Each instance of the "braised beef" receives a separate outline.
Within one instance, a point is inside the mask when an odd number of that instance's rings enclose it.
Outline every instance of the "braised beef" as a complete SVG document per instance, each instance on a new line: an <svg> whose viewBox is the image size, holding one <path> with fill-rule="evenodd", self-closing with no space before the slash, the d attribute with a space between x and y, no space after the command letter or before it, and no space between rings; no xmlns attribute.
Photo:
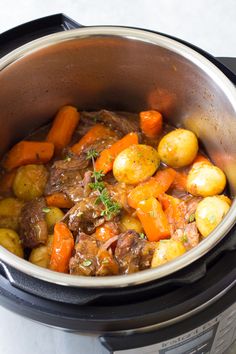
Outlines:
<svg viewBox="0 0 236 354"><path fill-rule="evenodd" d="M84 182L82 178L81 170L84 166L88 165L88 160L83 161L80 159L70 159L68 160L61 160L54 162L53 166L51 167L48 181L45 190L45 194L48 195L59 192L65 193L72 201L76 202L85 196L84 189ZM87 179L87 174L86 176L85 182Z"/></svg>
<svg viewBox="0 0 236 354"><path fill-rule="evenodd" d="M46 243L48 235L47 225L45 219L45 214L43 210L46 206L44 198L39 198L25 203L22 209L20 219L20 237L23 243L24 247L33 248Z"/></svg>
<svg viewBox="0 0 236 354"><path fill-rule="evenodd" d="M97 112L82 112L81 116L90 121L98 122L102 122L113 130L117 131L120 135L121 136L125 135L131 132L135 132L139 131L139 122L138 115L134 113L122 112L114 112L106 110L101 110Z"/></svg>
<svg viewBox="0 0 236 354"><path fill-rule="evenodd" d="M70 259L69 268L70 274L83 275L88 276L92 276L96 274L97 264L97 259L96 257L99 249L98 248L96 240L94 236L85 234L85 233L80 232L78 242L75 246L75 252L74 256Z"/></svg>
<svg viewBox="0 0 236 354"><path fill-rule="evenodd" d="M78 275L91 276L97 276L114 275L119 273L119 267L117 262L114 258L112 252L102 247L99 248L96 240L94 235L88 235L81 232L79 235L77 244L75 246L75 254L70 260L69 266L70 274Z"/></svg>
<svg viewBox="0 0 236 354"><path fill-rule="evenodd" d="M96 204L97 196L90 197L84 198L82 200L75 204L75 206L71 208L64 218L64 219L68 224L69 229L74 232L82 231L86 233L91 234L95 231L96 227L104 223L105 219L101 214L103 210L102 204Z"/></svg>
<svg viewBox="0 0 236 354"><path fill-rule="evenodd" d="M142 269L149 268L154 250L154 244L148 245L146 240L140 238L138 233L133 230L129 230L119 235L118 238L117 245L115 251L115 257L119 265L121 274L127 274L136 272ZM143 250L144 247L148 247L144 251Z"/></svg>
<svg viewBox="0 0 236 354"><path fill-rule="evenodd" d="M197 228L196 223L197 222L193 222L185 225L184 228L180 229L177 229L172 236L172 239L182 242L187 250L188 250L196 246L197 246L200 241L200 235Z"/></svg>

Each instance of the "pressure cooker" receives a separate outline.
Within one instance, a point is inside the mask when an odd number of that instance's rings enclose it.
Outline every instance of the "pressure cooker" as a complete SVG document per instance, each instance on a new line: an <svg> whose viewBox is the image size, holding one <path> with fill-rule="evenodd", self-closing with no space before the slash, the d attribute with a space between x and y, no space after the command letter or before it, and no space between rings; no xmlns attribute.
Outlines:
<svg viewBox="0 0 236 354"><path fill-rule="evenodd" d="M0 132L0 151L2 156L13 144L49 121L59 107L65 104L73 104L80 110L94 110L104 108L115 110L138 111L147 108L161 110L168 121L175 126L182 126L195 132L214 163L224 170L228 180L229 192L233 199L236 191L236 89L236 60L232 58L216 58L191 44L165 34L142 29L117 26L98 26L84 27L61 13L30 22L10 30L0 35L0 118L2 128ZM0 247L0 297L1 305L21 315L44 324L98 338L100 343L100 351L115 353L152 353L167 354L202 353L221 354L236 340L236 207L234 203L221 224L199 246L172 262L160 267L129 275L96 278L66 275L42 269L19 258Z"/></svg>

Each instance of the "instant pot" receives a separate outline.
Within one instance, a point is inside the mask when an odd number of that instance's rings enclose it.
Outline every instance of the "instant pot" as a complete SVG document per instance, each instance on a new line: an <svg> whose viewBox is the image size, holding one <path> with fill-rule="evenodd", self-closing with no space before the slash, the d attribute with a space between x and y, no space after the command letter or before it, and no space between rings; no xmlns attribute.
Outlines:
<svg viewBox="0 0 236 354"><path fill-rule="evenodd" d="M65 104L74 104L81 110L94 110L102 108L117 110L137 111L149 107L161 110L166 118L173 124L187 127L197 134L212 160L224 170L228 178L230 195L234 197L236 189L236 102L235 85L236 60L231 58L217 58L190 44L165 34L134 28L106 26L84 27L64 15L58 14L30 22L0 35L0 109L1 115L0 148L2 153L33 130L47 123L59 107ZM130 275L98 278L79 277L60 274L42 269L16 257L4 249L0 248L0 304L16 313L47 325L84 334L85 338L100 338L97 352L124 353L195 354L221 354L236 340L236 225L235 201L231 210L216 230L197 247L176 260L164 266Z"/></svg>

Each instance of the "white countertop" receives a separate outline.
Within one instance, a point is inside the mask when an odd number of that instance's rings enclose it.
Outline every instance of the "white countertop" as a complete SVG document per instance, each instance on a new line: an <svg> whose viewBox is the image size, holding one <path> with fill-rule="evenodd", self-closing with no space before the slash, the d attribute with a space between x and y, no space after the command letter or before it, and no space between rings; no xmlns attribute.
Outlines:
<svg viewBox="0 0 236 354"><path fill-rule="evenodd" d="M100 25L104 24L133 26L150 29L169 34L190 42L216 56L227 56L236 57L236 0L122 0L53 0L0 0L0 33L27 21L57 13L63 13L84 25ZM73 354L96 354L100 353L95 339L88 343L79 336L43 326L20 317L0 307L0 354L7 354Z"/></svg>

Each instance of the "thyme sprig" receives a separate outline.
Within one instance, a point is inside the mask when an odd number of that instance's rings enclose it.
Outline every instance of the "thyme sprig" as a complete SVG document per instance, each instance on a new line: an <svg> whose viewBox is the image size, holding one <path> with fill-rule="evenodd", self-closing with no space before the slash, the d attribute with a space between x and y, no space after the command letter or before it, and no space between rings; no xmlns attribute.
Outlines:
<svg viewBox="0 0 236 354"><path fill-rule="evenodd" d="M99 156L99 154L96 150L92 149L87 152L87 157L85 158L91 160L93 165L93 169L92 178L94 178L94 182L90 183L89 186L92 189L97 191L98 192L98 196L95 202L96 204L100 204L101 203L104 205L105 209L101 212L101 216L104 216L109 220L120 212L121 208L120 204L112 199L102 179L105 175L102 171L96 171L95 168L95 158Z"/></svg>

